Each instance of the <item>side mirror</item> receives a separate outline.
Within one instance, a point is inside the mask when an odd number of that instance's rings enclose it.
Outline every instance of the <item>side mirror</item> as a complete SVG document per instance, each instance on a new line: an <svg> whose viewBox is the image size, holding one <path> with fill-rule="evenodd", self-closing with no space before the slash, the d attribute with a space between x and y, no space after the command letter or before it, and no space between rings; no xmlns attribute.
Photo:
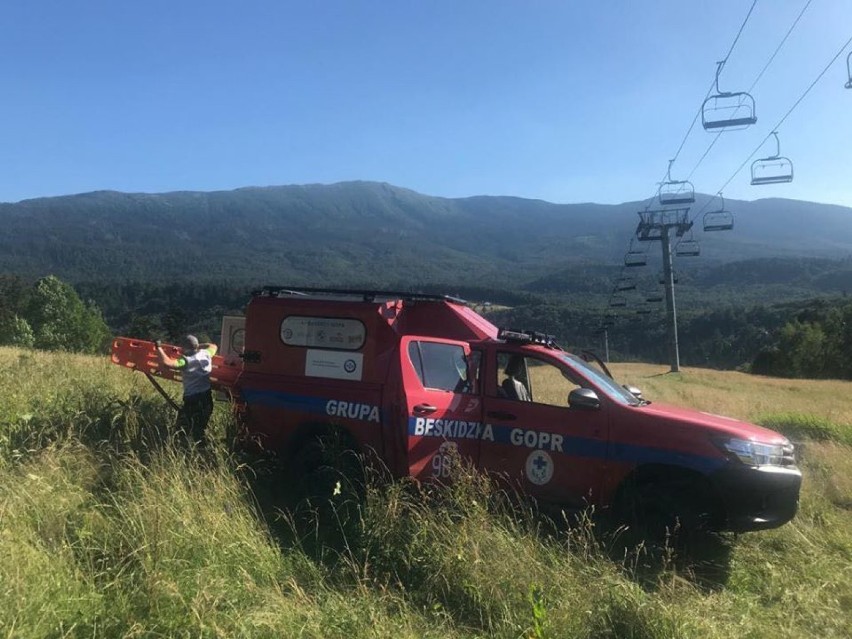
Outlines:
<svg viewBox="0 0 852 639"><path fill-rule="evenodd" d="M600 401L594 390L586 388L579 388L571 391L568 397L568 404L570 408L587 409L600 409Z"/></svg>
<svg viewBox="0 0 852 639"><path fill-rule="evenodd" d="M641 389L634 386L625 384L623 388L632 394L638 399L643 400Z"/></svg>

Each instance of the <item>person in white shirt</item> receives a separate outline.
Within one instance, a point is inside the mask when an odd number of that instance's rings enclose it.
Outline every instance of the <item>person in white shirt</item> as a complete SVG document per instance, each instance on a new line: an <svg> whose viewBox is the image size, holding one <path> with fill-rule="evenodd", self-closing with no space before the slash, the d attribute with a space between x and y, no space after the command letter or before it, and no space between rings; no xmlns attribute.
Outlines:
<svg viewBox="0 0 852 639"><path fill-rule="evenodd" d="M214 343L200 343L194 335L188 335L184 338L181 356L174 358L168 356L163 349L159 340L156 343L158 358L161 365L180 371L183 385L183 405L178 416L178 428L196 445L202 446L206 445L206 430L213 408L210 375L212 371L212 359L218 350Z"/></svg>

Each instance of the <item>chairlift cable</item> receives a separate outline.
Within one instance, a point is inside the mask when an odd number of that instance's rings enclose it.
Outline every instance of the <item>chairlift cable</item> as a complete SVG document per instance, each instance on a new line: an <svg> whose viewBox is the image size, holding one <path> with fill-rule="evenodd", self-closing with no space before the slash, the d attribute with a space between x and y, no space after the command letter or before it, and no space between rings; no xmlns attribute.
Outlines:
<svg viewBox="0 0 852 639"><path fill-rule="evenodd" d="M735 47L756 5L757 0L753 0L752 4L732 43L727 53L721 62L723 65L727 62ZM694 128L696 123L701 116L702 108L700 105L693 119L682 140L678 149L671 162L673 164L678 158L691 132ZM716 78L714 77L705 95L703 101L710 97L716 85Z"/></svg>
<svg viewBox="0 0 852 639"><path fill-rule="evenodd" d="M725 57L723 58L722 63L726 63L734 49L755 7L758 0L753 0L752 4L740 28Z"/></svg>
<svg viewBox="0 0 852 639"><path fill-rule="evenodd" d="M756 78L748 90L749 94L752 91L764 74L782 48L813 0L808 0L788 30L785 35Z"/></svg>
<svg viewBox="0 0 852 639"><path fill-rule="evenodd" d="M784 45L813 0L807 0L804 6L797 16L776 48L746 92L751 93ZM690 180L714 146L724 130L720 130L716 135L689 174L686 179Z"/></svg>
<svg viewBox="0 0 852 639"><path fill-rule="evenodd" d="M781 126L786 120L790 116L818 82L852 42L852 36L842 45L842 46L802 94L762 140L752 152L741 164L721 187L716 191L723 191L757 153L766 142ZM712 199L707 201L700 211L696 215L696 219L709 205Z"/></svg>

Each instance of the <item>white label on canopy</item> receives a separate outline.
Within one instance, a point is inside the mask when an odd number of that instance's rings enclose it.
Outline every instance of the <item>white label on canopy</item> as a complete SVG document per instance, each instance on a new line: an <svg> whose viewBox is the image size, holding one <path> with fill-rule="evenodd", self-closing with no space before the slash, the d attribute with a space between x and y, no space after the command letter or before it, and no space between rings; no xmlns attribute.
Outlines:
<svg viewBox="0 0 852 639"><path fill-rule="evenodd" d="M363 354L323 350L307 350L306 355L305 376L361 381L363 368Z"/></svg>
<svg viewBox="0 0 852 639"><path fill-rule="evenodd" d="M331 318L296 316L289 316L282 321L280 329L280 338L286 345L349 350L359 350L364 344L366 331L363 323L357 319L343 318Z"/></svg>

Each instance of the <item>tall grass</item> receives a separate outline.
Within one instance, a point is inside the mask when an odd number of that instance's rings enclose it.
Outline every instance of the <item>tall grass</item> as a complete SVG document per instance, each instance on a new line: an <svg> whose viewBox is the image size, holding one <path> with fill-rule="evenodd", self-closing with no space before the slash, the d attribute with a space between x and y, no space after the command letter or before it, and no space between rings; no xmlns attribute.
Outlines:
<svg viewBox="0 0 852 639"><path fill-rule="evenodd" d="M369 481L359 529L326 553L313 553L288 515L259 482L283 481L274 472L232 455L220 444L205 458L173 446L165 435L171 416L139 376L94 359L63 356L59 368L53 356L0 348L0 379L8 391L0 394L0 636L19 637L631 637L843 637L852 635L852 465L842 423L797 432L806 441L804 465L806 479L800 513L794 521L778 530L714 540L704 551L687 556L624 549L589 518L571 527L553 526L533 509L508 498L478 474L461 469L452 488L437 490L405 482ZM693 385L689 371L678 378L656 377L653 399ZM726 396L763 393L760 379L740 378ZM216 439L223 440L229 417L226 405L217 405L212 426ZM774 414L802 414L794 401L774 405Z"/></svg>

